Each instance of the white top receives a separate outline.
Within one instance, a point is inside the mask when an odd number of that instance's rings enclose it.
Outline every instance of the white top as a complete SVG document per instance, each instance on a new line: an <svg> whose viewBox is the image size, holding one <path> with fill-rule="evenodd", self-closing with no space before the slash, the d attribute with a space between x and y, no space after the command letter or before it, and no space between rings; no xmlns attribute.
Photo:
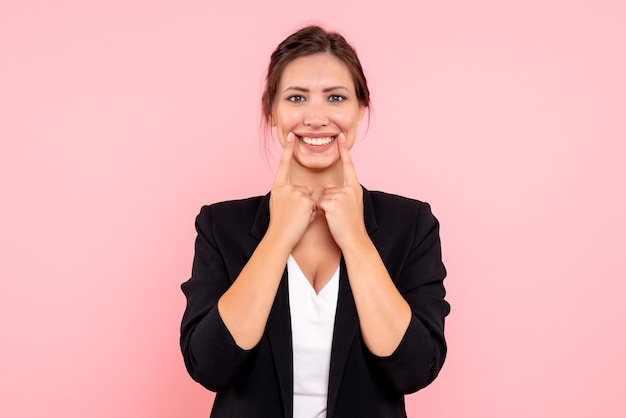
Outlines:
<svg viewBox="0 0 626 418"><path fill-rule="evenodd" d="M293 418L325 418L326 414L331 350L339 284L339 266L325 287L317 294L291 254L287 263L293 351Z"/></svg>

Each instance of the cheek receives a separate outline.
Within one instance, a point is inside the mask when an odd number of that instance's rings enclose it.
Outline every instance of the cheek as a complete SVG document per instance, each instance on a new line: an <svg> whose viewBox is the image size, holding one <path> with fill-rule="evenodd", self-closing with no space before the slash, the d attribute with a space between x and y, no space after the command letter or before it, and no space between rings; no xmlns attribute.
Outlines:
<svg viewBox="0 0 626 418"><path fill-rule="evenodd" d="M293 112L285 112L278 109L275 114L276 116L275 120L276 124L274 128L281 146L285 146L286 137L298 124L299 119L297 117Z"/></svg>
<svg viewBox="0 0 626 418"><path fill-rule="evenodd" d="M351 112L343 114L337 116L337 123L341 126L343 130L350 131L356 131L359 125L360 120L357 114Z"/></svg>
<svg viewBox="0 0 626 418"><path fill-rule="evenodd" d="M299 119L292 114L281 114L277 119L277 130L286 133L292 130L298 123L300 119Z"/></svg>

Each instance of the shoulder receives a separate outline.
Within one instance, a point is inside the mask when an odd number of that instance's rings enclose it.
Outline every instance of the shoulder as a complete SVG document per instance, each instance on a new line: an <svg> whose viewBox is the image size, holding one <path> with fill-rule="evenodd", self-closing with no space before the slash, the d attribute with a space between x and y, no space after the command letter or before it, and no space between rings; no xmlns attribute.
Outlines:
<svg viewBox="0 0 626 418"><path fill-rule="evenodd" d="M368 191L369 197L371 199L372 207L376 213L377 217L386 215L394 217L401 216L414 216L420 213L430 213L430 205L426 202L412 198L380 191Z"/></svg>
<svg viewBox="0 0 626 418"><path fill-rule="evenodd" d="M201 208L201 212L209 211L215 214L235 212L244 212L250 210L254 210L256 211L263 200L267 196L254 196L240 199L218 202L207 205L205 205Z"/></svg>
<svg viewBox="0 0 626 418"><path fill-rule="evenodd" d="M201 224L210 223L216 226L222 225L231 227L238 225L249 227L254 221L260 208L265 204L268 204L267 194L266 196L257 196L240 199L219 202L203 206L200 211L197 217L197 223Z"/></svg>
<svg viewBox="0 0 626 418"><path fill-rule="evenodd" d="M419 239L432 232L438 230L439 224L437 219L432 213L429 203L412 198L379 191L366 191L364 200L366 225L371 227L367 229L372 231L376 230L376 234L385 239L389 239L406 244L406 240Z"/></svg>

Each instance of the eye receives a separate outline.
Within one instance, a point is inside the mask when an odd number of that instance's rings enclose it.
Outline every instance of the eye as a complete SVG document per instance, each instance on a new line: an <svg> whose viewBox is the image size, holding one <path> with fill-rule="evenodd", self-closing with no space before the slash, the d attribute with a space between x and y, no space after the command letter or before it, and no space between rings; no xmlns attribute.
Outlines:
<svg viewBox="0 0 626 418"><path fill-rule="evenodd" d="M341 102L347 99L345 98L347 97L338 94L334 94L329 96L328 101L333 102Z"/></svg>
<svg viewBox="0 0 626 418"><path fill-rule="evenodd" d="M294 103L297 103L305 101L305 100L304 96L300 95L292 95L288 97L287 96L287 100Z"/></svg>

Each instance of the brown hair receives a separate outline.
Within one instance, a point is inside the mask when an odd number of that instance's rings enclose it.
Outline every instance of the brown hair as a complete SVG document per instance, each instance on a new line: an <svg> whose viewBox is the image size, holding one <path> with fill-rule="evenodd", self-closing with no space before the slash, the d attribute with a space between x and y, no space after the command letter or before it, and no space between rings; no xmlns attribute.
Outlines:
<svg viewBox="0 0 626 418"><path fill-rule="evenodd" d="M355 50L339 33L327 31L320 27L315 25L304 27L291 35L281 42L271 56L266 79L265 89L262 96L262 108L265 122L269 122L281 77L286 66L294 60L300 57L321 53L329 53L342 61L347 67L352 77L355 87L356 95L359 103L369 108L370 104L370 95L365 76Z"/></svg>

